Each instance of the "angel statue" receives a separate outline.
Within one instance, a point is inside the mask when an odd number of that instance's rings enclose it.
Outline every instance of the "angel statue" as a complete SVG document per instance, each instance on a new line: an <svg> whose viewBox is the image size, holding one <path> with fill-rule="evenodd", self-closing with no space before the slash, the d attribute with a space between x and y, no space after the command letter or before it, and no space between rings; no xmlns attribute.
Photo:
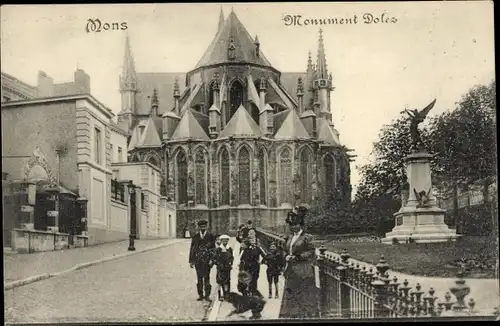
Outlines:
<svg viewBox="0 0 500 326"><path fill-rule="evenodd" d="M422 142L418 128L418 125L423 122L429 112L435 105L436 99L434 99L430 104L420 111L416 109L411 110L405 109L403 112L407 113L410 117L411 121L410 128L412 143L412 150L419 150L422 146Z"/></svg>
<svg viewBox="0 0 500 326"><path fill-rule="evenodd" d="M430 198L431 191L431 187L427 192L424 190L418 192L415 188L413 189L417 200L419 203L418 207L424 207L428 206Z"/></svg>

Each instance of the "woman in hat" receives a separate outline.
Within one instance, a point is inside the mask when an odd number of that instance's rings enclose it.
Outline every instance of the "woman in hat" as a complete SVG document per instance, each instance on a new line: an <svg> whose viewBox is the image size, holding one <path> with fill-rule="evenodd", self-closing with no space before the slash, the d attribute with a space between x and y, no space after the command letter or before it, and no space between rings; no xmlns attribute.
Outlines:
<svg viewBox="0 0 500 326"><path fill-rule="evenodd" d="M316 289L314 272L312 262L314 255L315 249L312 243L312 236L304 232L304 224L306 215L308 210L307 206L294 207L293 211L289 212L286 221L290 228L290 232L286 238L284 252L286 261L283 274L285 279L284 294L280 312L280 318L313 318L316 314Z"/></svg>

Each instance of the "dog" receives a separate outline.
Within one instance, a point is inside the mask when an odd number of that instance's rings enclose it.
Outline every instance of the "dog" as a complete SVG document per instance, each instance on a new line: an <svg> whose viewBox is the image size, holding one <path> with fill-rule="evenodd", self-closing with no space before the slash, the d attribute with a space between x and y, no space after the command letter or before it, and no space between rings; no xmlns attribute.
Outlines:
<svg viewBox="0 0 500 326"><path fill-rule="evenodd" d="M253 295L241 295L235 292L231 292L227 293L225 297L225 301L231 303L235 309L229 313L227 317L229 317L235 314L242 314L248 311L252 312L250 319L261 319L261 313L265 306L266 302L263 298L262 294L258 291Z"/></svg>

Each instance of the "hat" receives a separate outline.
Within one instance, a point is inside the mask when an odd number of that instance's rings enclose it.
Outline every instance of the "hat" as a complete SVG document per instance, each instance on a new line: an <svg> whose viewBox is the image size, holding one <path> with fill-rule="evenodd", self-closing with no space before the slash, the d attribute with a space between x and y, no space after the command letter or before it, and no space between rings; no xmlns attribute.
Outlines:
<svg viewBox="0 0 500 326"><path fill-rule="evenodd" d="M207 226L208 224L209 223L205 220L201 220L197 222L198 226Z"/></svg>
<svg viewBox="0 0 500 326"><path fill-rule="evenodd" d="M309 206L306 204L298 206L295 206L293 210L288 213L285 222L290 225L299 225L303 226L304 225L305 215L307 214L308 208Z"/></svg>
<svg viewBox="0 0 500 326"><path fill-rule="evenodd" d="M219 238L222 240L224 240L224 239L228 240L231 238L229 236L224 234L225 235L221 235Z"/></svg>

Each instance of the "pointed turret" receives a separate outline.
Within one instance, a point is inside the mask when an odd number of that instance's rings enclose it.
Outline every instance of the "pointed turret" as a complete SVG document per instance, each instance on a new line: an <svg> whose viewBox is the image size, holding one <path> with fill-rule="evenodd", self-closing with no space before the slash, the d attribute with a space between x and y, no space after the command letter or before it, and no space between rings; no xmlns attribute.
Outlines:
<svg viewBox="0 0 500 326"><path fill-rule="evenodd" d="M155 88L154 87L153 92L151 99L151 114L154 118L155 117L158 115L159 99L158 101L157 89Z"/></svg>
<svg viewBox="0 0 500 326"><path fill-rule="evenodd" d="M330 101L330 93L333 89L332 85L332 81L329 77L327 67L324 47L323 40L322 30L320 28L319 34L319 38L317 60L314 75L313 87L317 97L319 104L319 110L316 106L315 111L319 118L323 118L331 122Z"/></svg>
<svg viewBox="0 0 500 326"><path fill-rule="evenodd" d="M303 97L304 95L304 87L302 77L299 77L297 81L297 92L298 106L299 114L303 114L302 113L304 109Z"/></svg>
<svg viewBox="0 0 500 326"><path fill-rule="evenodd" d="M318 51L317 55L316 72L316 78L319 79L328 79L328 74L326 60L324 47L323 40L322 29L320 29L319 32L319 36Z"/></svg>
<svg viewBox="0 0 500 326"><path fill-rule="evenodd" d="M223 29L225 20L224 17L224 13L221 5L220 11L218 27L218 31L217 31L218 33Z"/></svg>
<svg viewBox="0 0 500 326"><path fill-rule="evenodd" d="M135 101L135 93L138 91L137 86L137 77L128 34L125 36L125 47L122 73L119 77L121 98L121 110L118 116L118 120L121 125L125 125L124 120L126 123L128 132L132 124L132 115L136 112Z"/></svg>

